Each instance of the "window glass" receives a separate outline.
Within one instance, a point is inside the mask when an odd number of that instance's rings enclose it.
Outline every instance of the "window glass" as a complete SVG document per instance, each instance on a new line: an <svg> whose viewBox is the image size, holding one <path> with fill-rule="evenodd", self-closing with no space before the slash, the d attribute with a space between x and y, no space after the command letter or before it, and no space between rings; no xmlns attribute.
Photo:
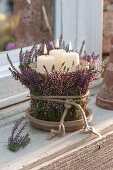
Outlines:
<svg viewBox="0 0 113 170"><path fill-rule="evenodd" d="M31 4L28 3L27 0L0 0L0 51L11 50L19 47L23 47L28 46L33 44L34 42L39 43L43 40L49 40L53 38L54 32L54 0L31 0Z"/></svg>

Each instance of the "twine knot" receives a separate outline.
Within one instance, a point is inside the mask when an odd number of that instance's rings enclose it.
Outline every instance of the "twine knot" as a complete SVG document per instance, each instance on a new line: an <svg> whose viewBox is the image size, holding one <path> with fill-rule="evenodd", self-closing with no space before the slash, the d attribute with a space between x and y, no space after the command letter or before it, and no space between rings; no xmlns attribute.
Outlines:
<svg viewBox="0 0 113 170"><path fill-rule="evenodd" d="M71 100L66 100L65 105L64 103L65 108L70 109L72 106L72 100L70 99Z"/></svg>

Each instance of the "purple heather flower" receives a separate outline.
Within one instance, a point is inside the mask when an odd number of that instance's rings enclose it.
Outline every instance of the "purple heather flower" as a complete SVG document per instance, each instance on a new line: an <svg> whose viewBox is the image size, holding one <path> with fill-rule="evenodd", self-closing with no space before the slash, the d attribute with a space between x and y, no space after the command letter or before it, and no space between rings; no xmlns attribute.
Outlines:
<svg viewBox="0 0 113 170"><path fill-rule="evenodd" d="M93 69L95 65L95 59L99 58L94 53L90 56L85 54L85 55L80 57L82 57L89 62L89 69L80 66L78 67L74 67L73 65L73 70L74 71L70 72L65 69L63 64L59 71L55 71L55 67L52 68L50 73L48 73L45 75L41 74L35 70L31 69L29 65L29 64L35 61L37 57L37 56L41 54L43 49L43 43L38 49L36 45L29 51L26 51L24 54L21 49L19 57L20 59L20 70L18 71L13 65L9 57L8 58L10 65L11 65L10 70L13 76L16 80L18 80L30 90L30 93L33 97L33 95L38 96L36 95L52 96L50 95L59 96L69 96L82 95L86 94L88 90L89 84L94 78L95 74L94 69ZM33 114L36 118L38 118L46 120L50 120L59 121L64 110L64 107L62 103L54 102L43 101L31 98L31 110ZM49 44L48 42L48 48L49 50L53 48L54 48L54 42L50 42ZM65 49L66 47L64 41L60 41L61 48ZM20 130L17 134L17 138L19 138L22 130L20 128ZM71 113L75 111L72 107ZM51 116L53 112L54 116ZM85 106L83 105L83 101L82 104L84 108ZM65 119L68 120L68 118ZM12 140L11 137L10 140Z"/></svg>

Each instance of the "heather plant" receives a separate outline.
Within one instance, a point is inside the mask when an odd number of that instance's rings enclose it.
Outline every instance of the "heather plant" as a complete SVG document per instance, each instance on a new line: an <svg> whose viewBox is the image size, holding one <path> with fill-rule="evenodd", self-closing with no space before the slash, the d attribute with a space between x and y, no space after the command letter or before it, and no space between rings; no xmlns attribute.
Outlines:
<svg viewBox="0 0 113 170"><path fill-rule="evenodd" d="M86 51L83 51L85 43L85 41L83 41L79 52L80 58L80 62L81 60L82 65L87 66L93 71L94 74L95 72L95 78L93 79L98 79L100 76L103 70L102 69L102 64L101 59L99 53L97 56L93 51L92 54L87 54Z"/></svg>
<svg viewBox="0 0 113 170"><path fill-rule="evenodd" d="M8 139L8 146L9 150L13 151L17 151L19 148L24 147L30 142L29 134L27 132L24 136L23 133L21 132L23 132L26 126L27 122L24 122L22 125L23 119L22 117L20 120L19 118L19 120L15 122L14 127L12 129L11 135Z"/></svg>
<svg viewBox="0 0 113 170"><path fill-rule="evenodd" d="M68 68L65 67L63 63L59 71L55 71L55 66L53 66L50 73L49 74L47 70L44 66L45 70L45 74L42 74L31 68L30 64L36 61L37 56L41 54L42 48L42 44L39 49L35 44L30 51L26 51L24 54L21 48L19 58L20 62L19 69L18 71L13 65L8 55L8 59L11 66L10 68L9 68L14 78L19 81L24 85L30 90L31 98L31 108L32 116L39 119L51 121L60 121L62 115L64 110L64 105L57 102L49 101L44 101L33 98L33 96L64 96L72 96L85 95L88 91L89 83L93 80L95 76L95 71L91 68L87 68L83 66L74 67L74 64L73 66L73 70L70 72ZM66 121L71 120L80 119L81 117L80 111L76 108L75 107L71 107L68 111L67 115L65 119ZM85 99L87 100L82 100L78 102L82 107L85 111L86 107L88 98ZM54 42L50 42L47 47L49 48L47 49L54 48ZM60 43L60 44L62 48L66 48L63 39Z"/></svg>
<svg viewBox="0 0 113 170"><path fill-rule="evenodd" d="M84 65L87 64L90 69L95 73L95 79L98 79L100 77L102 70L101 66L102 68L102 63L99 55L96 55L93 51L91 55L88 55L85 51L82 56L81 54L81 61L83 61Z"/></svg>

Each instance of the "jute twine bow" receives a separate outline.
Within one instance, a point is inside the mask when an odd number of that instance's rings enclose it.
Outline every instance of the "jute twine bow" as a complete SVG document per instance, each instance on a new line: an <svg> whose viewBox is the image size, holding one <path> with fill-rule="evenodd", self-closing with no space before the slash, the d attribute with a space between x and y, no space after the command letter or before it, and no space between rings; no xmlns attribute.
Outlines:
<svg viewBox="0 0 113 170"><path fill-rule="evenodd" d="M100 133L97 132L96 129L91 126L88 125L88 122L84 111L80 105L80 104L75 103L79 101L83 98L86 97L87 97L89 92L88 91L86 95L78 96L35 96L31 95L32 100L33 99L44 100L55 102L64 103L65 108L64 111L64 112L61 119L59 123L59 127L58 130L51 129L50 138L48 139L51 139L57 136L61 136L65 134L65 131L64 120L66 116L68 109L70 109L72 106L73 105L79 109L83 119L84 124L83 131L84 132L89 132L94 134L100 137L101 137Z"/></svg>

